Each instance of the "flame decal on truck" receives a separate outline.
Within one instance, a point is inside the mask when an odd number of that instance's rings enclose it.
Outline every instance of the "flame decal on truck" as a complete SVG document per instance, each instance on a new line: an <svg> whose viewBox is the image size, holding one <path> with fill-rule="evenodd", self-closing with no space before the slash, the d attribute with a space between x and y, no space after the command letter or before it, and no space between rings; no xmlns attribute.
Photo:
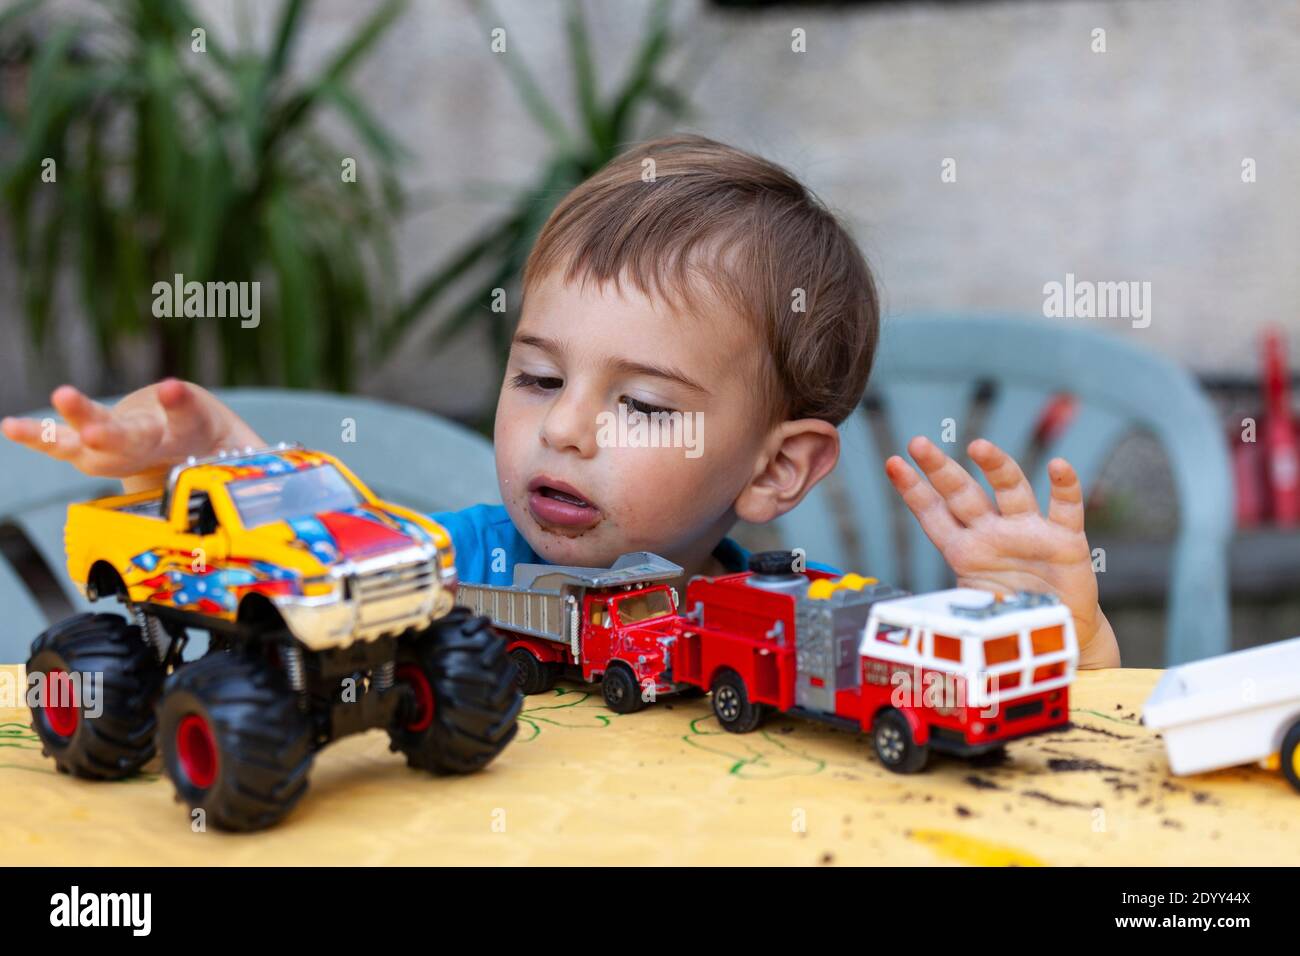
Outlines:
<svg viewBox="0 0 1300 956"><path fill-rule="evenodd" d="M236 557L224 559L219 566L194 571L192 553L154 549L131 557L132 567L124 582L130 591L145 586L151 591L143 600L177 608L229 618L236 612L240 598L247 593L288 593L296 587L297 573L268 562ZM145 574L134 573L137 568Z"/></svg>

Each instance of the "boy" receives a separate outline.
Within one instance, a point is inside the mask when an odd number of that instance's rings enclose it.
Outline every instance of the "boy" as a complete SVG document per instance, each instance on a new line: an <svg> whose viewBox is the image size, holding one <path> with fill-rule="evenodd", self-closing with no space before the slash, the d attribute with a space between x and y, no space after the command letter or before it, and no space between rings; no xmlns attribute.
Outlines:
<svg viewBox="0 0 1300 956"><path fill-rule="evenodd" d="M861 253L837 220L783 168L701 137L681 136L649 142L622 155L563 199L541 232L525 269L522 316L514 337L496 415L495 453L502 504L433 516L451 533L463 581L509 583L515 563L540 560L566 565L607 566L624 551L651 550L683 566L687 576L743 569L744 553L726 535L737 519L764 524L791 510L837 464L839 424L855 409L863 393L877 341L880 314L873 280ZM1051 504L1044 518L1017 463L989 442L977 439L967 450L995 490L996 507L967 472L924 437L907 446L928 482L897 455L885 462L890 480L963 584L997 590L1050 590L1072 609L1085 668L1119 665L1114 633L1098 606L1078 480L1068 462L1053 460ZM96 475L122 477L128 491L158 486L173 463L224 448L268 444L214 397L197 386L169 380L130 394L109 410L66 385L53 393L53 405L67 421L47 445L35 421L5 419L4 435ZM705 425L698 455L673 447L611 447L600 424L614 411L664 422L677 412Z"/></svg>

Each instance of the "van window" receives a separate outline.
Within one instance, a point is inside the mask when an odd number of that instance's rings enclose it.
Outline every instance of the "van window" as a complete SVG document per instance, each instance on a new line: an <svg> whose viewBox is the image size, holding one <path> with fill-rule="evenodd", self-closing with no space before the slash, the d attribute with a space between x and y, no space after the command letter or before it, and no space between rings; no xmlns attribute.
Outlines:
<svg viewBox="0 0 1300 956"><path fill-rule="evenodd" d="M1063 650L1064 646L1064 628L1060 625L1036 629L1031 632L1032 653L1036 656Z"/></svg>
<svg viewBox="0 0 1300 956"><path fill-rule="evenodd" d="M935 634L933 638L934 644L933 656L938 659L960 663L962 658L962 647L960 639L949 635Z"/></svg>
<svg viewBox="0 0 1300 956"><path fill-rule="evenodd" d="M1064 676L1065 672L1065 664L1062 660L1055 663L1038 667L1034 669L1033 679L1034 683L1060 678Z"/></svg>
<svg viewBox="0 0 1300 956"><path fill-rule="evenodd" d="M1017 660L1019 656L1018 635L1001 636L984 640L984 650L986 665L992 666Z"/></svg>
<svg viewBox="0 0 1300 956"><path fill-rule="evenodd" d="M876 639L898 647L914 647L915 630L900 626L881 622L878 626Z"/></svg>

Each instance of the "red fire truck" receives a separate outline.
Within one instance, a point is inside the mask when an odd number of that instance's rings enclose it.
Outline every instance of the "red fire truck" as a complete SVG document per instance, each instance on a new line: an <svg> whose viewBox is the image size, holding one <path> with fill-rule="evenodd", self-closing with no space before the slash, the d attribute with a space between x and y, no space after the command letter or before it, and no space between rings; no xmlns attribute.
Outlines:
<svg viewBox="0 0 1300 956"><path fill-rule="evenodd" d="M535 564L517 565L511 587L459 584L457 602L489 618L508 641L508 651L516 665L520 690L527 695L550 690L557 678L568 673L590 682L601 680L604 703L616 713L633 713L658 696L681 689L671 679L671 650L682 621L677 615L677 593L663 581L681 576L683 568L647 551L624 554L608 569Z"/></svg>
<svg viewBox="0 0 1300 956"><path fill-rule="evenodd" d="M997 750L1010 740L1068 726L1068 689L1079 656L1070 611L1049 595L1023 594L1007 599L974 589L954 589L914 596L855 574L838 577L815 571L793 572L791 552L768 552L751 557L750 572L692 579L686 591L685 624L675 646L674 679L712 691L713 711L724 729L739 733L755 730L769 709L871 734L877 755L888 769L905 773L923 769L931 750L971 757Z"/></svg>

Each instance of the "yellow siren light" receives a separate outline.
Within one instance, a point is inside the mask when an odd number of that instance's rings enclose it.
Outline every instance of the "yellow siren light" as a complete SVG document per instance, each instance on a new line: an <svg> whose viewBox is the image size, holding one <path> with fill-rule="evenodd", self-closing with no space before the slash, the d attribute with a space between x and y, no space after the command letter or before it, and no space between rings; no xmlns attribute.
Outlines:
<svg viewBox="0 0 1300 956"><path fill-rule="evenodd" d="M867 586L878 584L878 579L865 577L851 573L838 579L819 579L811 583L806 596L812 599L827 599L840 590L849 590L858 591Z"/></svg>

